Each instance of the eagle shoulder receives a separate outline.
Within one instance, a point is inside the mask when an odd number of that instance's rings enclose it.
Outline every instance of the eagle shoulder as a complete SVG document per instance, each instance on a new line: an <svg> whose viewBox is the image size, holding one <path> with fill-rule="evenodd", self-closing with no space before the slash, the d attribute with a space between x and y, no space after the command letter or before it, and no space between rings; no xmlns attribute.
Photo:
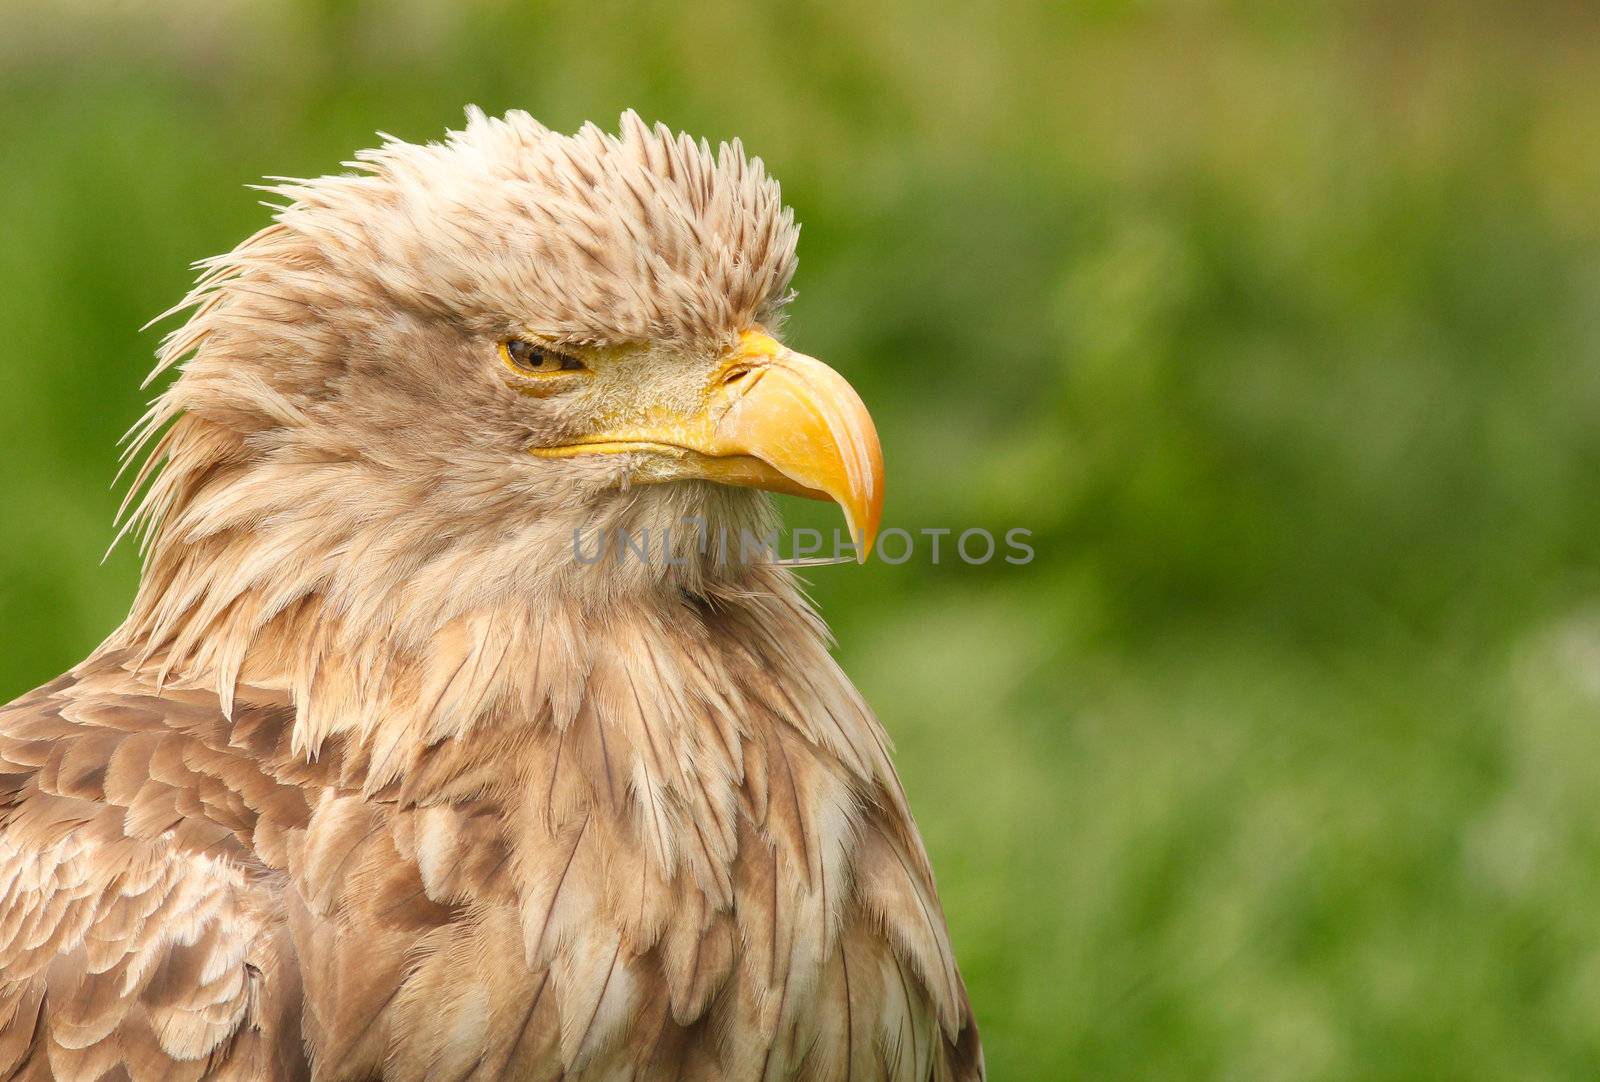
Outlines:
<svg viewBox="0 0 1600 1082"><path fill-rule="evenodd" d="M131 1080L297 1078L308 1075L296 1032L290 1040L279 1020L297 1010L295 963L279 910L280 875L258 857L257 835L283 832L282 818L295 815L295 800L234 747L213 698L181 691L155 696L114 666L89 663L0 710L0 1078L78 1080L123 1076ZM272 725L271 707L262 707L242 730Z"/></svg>

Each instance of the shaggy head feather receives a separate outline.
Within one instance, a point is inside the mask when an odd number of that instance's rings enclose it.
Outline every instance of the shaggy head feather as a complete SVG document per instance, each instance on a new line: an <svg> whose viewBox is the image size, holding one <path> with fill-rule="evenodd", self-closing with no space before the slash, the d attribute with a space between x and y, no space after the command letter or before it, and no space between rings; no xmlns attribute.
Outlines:
<svg viewBox="0 0 1600 1082"><path fill-rule="evenodd" d="M270 225L225 255L202 262L202 278L176 310L191 309L189 320L165 339L154 374L180 368L135 433L129 456L147 450L125 527L146 530L147 566L131 616L110 643L159 662L163 678L214 679L223 696L264 639L300 643L291 653L425 652L444 626L482 611L596 610L729 592L791 591L786 575L769 567L703 558L689 521L763 532L773 514L763 493L700 482L629 486L630 455L549 461L526 454L597 423L691 400L741 329L778 320L795 266L796 227L773 179L734 142L718 151L624 113L619 137L588 125L571 137L552 132L521 112L494 120L473 109L466 129L425 147L393 140L357 156L354 174L280 182L268 189L287 199ZM581 392L553 395L508 377L495 349L509 335L529 335L606 360ZM574 560L575 531L672 537L673 560ZM303 671L310 661L278 657L277 667Z"/></svg>

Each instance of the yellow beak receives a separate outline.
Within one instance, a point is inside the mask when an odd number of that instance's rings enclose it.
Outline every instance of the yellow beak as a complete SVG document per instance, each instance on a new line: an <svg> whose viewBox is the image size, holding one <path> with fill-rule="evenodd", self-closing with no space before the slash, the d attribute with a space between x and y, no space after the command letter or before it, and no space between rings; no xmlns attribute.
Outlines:
<svg viewBox="0 0 1600 1082"><path fill-rule="evenodd" d="M838 502L845 513L859 560L864 562L876 537L882 509L883 473L881 449L873 423L861 399L842 376L818 360L791 351L761 330L746 331L710 379L699 407L685 415L668 414L594 433L573 444L533 450L542 457L572 457L585 454L648 453L632 479L645 483L694 478Z"/></svg>

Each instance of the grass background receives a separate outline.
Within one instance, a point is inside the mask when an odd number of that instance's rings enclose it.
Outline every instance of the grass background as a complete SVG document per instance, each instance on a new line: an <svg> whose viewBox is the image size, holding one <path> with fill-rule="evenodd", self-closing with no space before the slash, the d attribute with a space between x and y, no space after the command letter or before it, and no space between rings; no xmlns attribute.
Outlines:
<svg viewBox="0 0 1600 1082"><path fill-rule="evenodd" d="M820 568L810 576L852 671L898 741L901 768L931 852L996 1079L1582 1079L1600 1071L1600 95L1600 26L1588 5L1185 2L763 3L627 4L6 0L0 48L0 691L18 694L73 664L122 617L138 570L129 550L98 564L112 533L114 441L138 414L155 334L136 329L182 294L192 259L226 249L265 220L244 185L264 175L325 173L381 130L424 140L459 122L462 104L525 108L560 129L634 108L715 140L738 135L769 162L805 225L791 340L847 372L877 415L890 469L889 525L1033 529L1033 564Z"/></svg>

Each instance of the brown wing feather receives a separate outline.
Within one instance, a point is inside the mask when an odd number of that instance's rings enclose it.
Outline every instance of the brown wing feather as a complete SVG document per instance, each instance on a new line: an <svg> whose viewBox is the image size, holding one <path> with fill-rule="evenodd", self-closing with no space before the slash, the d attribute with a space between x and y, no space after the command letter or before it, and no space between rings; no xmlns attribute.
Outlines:
<svg viewBox="0 0 1600 1082"><path fill-rule="evenodd" d="M5 899L0 923L0 1078L97 1079L109 1074L134 1079L306 1077L298 1040L282 1040L280 1020L297 1009L293 951L284 933L270 873L250 853L261 810L250 804L276 785L260 777L240 792L238 752L210 745L216 715L199 696L159 700L139 693L121 670L108 666L78 670L0 710L0 885ZM294 801L279 801L277 811L294 810Z"/></svg>

